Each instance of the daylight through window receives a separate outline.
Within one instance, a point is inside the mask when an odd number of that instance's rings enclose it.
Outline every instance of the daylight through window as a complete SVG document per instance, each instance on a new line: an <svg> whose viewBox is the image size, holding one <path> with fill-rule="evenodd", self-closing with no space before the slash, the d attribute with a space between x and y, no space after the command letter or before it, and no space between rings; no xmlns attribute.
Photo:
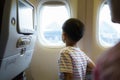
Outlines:
<svg viewBox="0 0 120 80"><path fill-rule="evenodd" d="M119 41L120 41L120 24L114 23L111 21L111 18L109 6L106 4L105 4L101 7L99 17L99 29L98 27L99 31L99 41L101 45L106 47L110 47L114 45Z"/></svg>
<svg viewBox="0 0 120 80"><path fill-rule="evenodd" d="M64 5L57 5L59 6L55 5L56 6L52 5L53 6L49 5L43 5L40 11L40 18L39 16L40 20L39 19L40 23L40 35L42 39L41 38L41 43L46 46L48 45L49 46L58 46L63 45L62 38L61 39L62 30L61 28L63 24L70 16L69 14L70 14L66 6Z"/></svg>

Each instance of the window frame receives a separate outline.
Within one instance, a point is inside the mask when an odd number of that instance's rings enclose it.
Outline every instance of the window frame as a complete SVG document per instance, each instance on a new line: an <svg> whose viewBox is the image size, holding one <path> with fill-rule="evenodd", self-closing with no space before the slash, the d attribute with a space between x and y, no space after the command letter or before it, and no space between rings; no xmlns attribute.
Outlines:
<svg viewBox="0 0 120 80"><path fill-rule="evenodd" d="M99 7L97 19L97 23L96 26L97 26L96 30L97 28L96 33L97 35L96 36L97 42L98 40L98 45L100 45L100 47L104 48L108 48L114 46L116 44L118 43L116 43L112 45L113 44L107 45L103 44L100 40L100 30L99 32L100 28L100 13L102 9L104 6L105 5L108 3L106 1L102 1ZM113 24L112 20L111 21ZM111 26L111 23L110 24Z"/></svg>
<svg viewBox="0 0 120 80"><path fill-rule="evenodd" d="M69 19L71 17L71 9L70 10L69 1L68 0L41 0L38 7L38 13L37 13L39 18L40 18L40 15L41 13L40 12L42 8L44 5L49 5L49 4L54 6L54 3L56 6L57 4L63 3L63 5L65 5L66 8L69 16ZM63 43L62 44L56 45L54 43L52 46L51 44L44 44L45 42L43 39L41 39L42 37L41 37L42 35L40 33L41 30L40 30L41 29L41 26L40 26L40 19L38 19L38 31L37 31L39 35L38 35L38 39L41 45L48 48L61 48L65 46L65 44ZM62 5L62 4L61 4Z"/></svg>

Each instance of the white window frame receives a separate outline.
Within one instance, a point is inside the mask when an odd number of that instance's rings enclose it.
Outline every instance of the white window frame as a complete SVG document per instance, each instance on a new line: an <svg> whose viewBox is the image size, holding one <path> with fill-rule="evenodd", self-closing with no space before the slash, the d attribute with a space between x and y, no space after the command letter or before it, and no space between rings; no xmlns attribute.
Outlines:
<svg viewBox="0 0 120 80"><path fill-rule="evenodd" d="M66 7L68 12L69 17L71 17L71 12L69 4L69 1L67 0L41 0L39 5L38 8L38 15L39 17L37 18L40 18L40 13L41 9L44 5L46 3L51 1L52 3L52 1L55 2L63 2L61 3L65 4ZM45 42L43 38L42 40L42 35L40 34L41 28L40 23L40 19L38 19L38 38L40 42L40 44L44 46L44 47L51 48L60 48L66 45L63 43L57 45L55 44L51 44L53 45L49 44L45 44Z"/></svg>
<svg viewBox="0 0 120 80"><path fill-rule="evenodd" d="M117 42L114 44L106 44L106 46L103 40L103 43L100 37L100 31L99 33L100 29L100 12L103 7L103 6L107 4L106 1L103 1L101 5L100 6L98 17L98 21L97 30L97 38L99 43L101 47L108 48L114 46ZM111 20L111 17L110 20L109 19L108 23L109 21L111 26L118 24L117 23L113 23ZM105 12L105 14L106 14L106 13ZM106 18L106 20L107 20L107 19ZM111 36L112 36L112 35L111 34Z"/></svg>

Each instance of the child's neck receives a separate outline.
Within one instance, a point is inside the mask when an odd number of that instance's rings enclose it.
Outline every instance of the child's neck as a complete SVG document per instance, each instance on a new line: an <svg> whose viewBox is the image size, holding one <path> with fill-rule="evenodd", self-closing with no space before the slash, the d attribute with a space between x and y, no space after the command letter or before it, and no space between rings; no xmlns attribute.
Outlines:
<svg viewBox="0 0 120 80"><path fill-rule="evenodd" d="M77 44L78 43L66 43L66 47L70 46L73 47L78 47Z"/></svg>

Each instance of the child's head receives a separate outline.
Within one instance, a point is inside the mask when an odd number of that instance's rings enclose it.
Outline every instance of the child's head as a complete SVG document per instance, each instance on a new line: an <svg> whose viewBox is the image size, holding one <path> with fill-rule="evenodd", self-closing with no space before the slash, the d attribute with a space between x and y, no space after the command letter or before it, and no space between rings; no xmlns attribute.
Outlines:
<svg viewBox="0 0 120 80"><path fill-rule="evenodd" d="M84 31L84 24L79 20L75 18L71 18L69 19L63 24L62 28L63 32L65 35L66 37L67 35L67 39L72 42L77 42L83 37ZM63 36L63 40L65 43L64 38L64 34Z"/></svg>

